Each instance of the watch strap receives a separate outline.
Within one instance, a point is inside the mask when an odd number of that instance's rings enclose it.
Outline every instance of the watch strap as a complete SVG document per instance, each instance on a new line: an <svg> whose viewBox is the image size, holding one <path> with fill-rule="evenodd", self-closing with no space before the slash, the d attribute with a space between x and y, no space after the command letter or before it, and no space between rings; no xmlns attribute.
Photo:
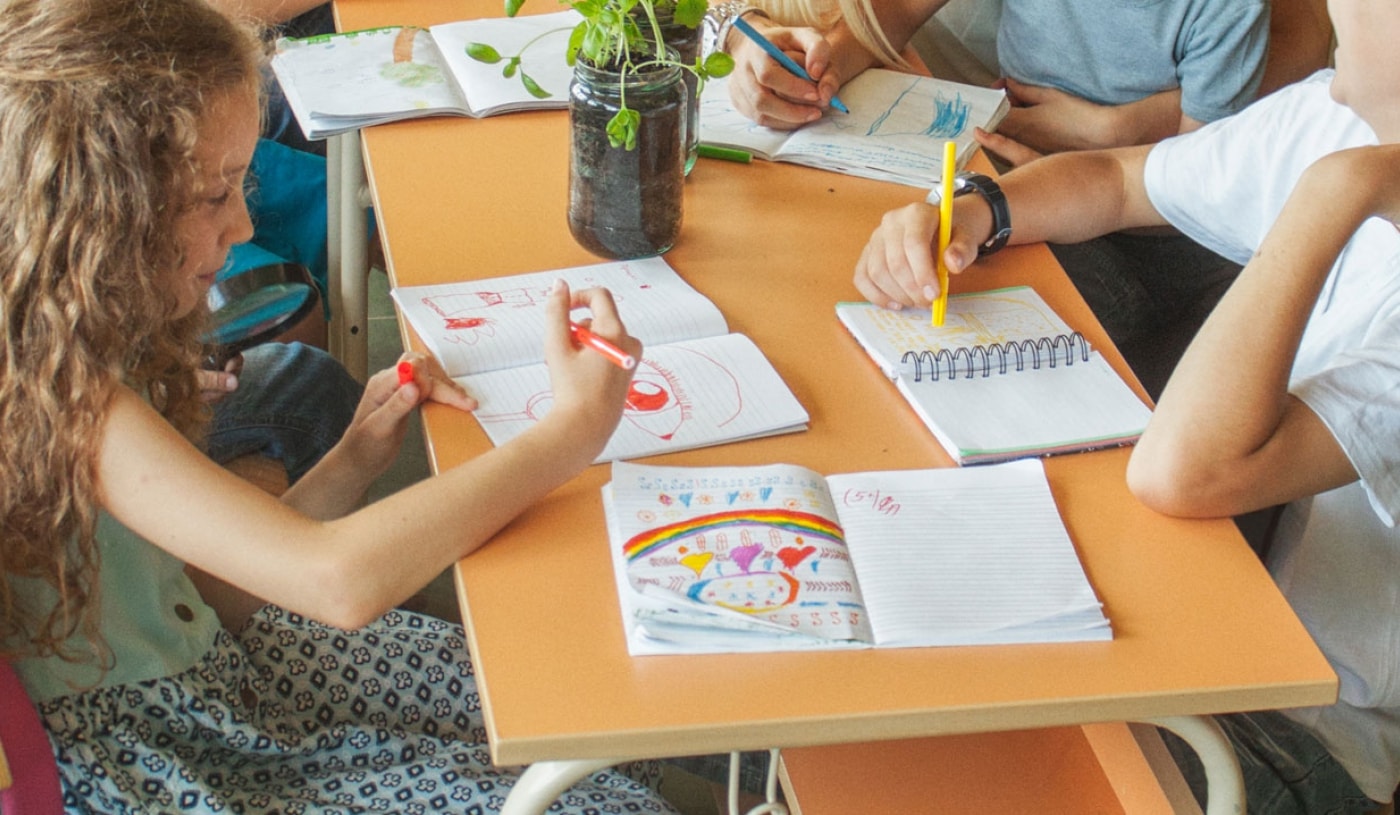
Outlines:
<svg viewBox="0 0 1400 815"><path fill-rule="evenodd" d="M987 203L991 211L993 221L990 237L979 247L978 256L982 257L995 253L1006 246L1012 231L1009 205L1003 192L997 182L988 176L978 173L965 171L958 174L955 179L954 197L974 192L978 193ZM936 204L940 196L938 189L933 189L927 198L928 202Z"/></svg>

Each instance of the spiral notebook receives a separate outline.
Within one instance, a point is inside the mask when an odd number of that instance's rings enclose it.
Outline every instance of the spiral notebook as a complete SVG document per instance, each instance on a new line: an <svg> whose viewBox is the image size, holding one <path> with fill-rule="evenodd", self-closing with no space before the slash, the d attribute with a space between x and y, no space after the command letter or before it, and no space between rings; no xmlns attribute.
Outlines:
<svg viewBox="0 0 1400 815"><path fill-rule="evenodd" d="M631 655L857 648L882 648L1108 640L1113 632L1060 517L1040 460L1026 460L985 467L852 473L828 476L791 464L739 467L659 467L616 462L603 495L623 623Z"/></svg>
<svg viewBox="0 0 1400 815"><path fill-rule="evenodd" d="M1011 288L949 296L944 327L932 327L928 310L891 311L868 303L839 303L836 308L838 318L889 378L949 454L960 464L975 464L1130 444L1141 435L1151 411L1081 334L1072 331L1030 286Z"/></svg>

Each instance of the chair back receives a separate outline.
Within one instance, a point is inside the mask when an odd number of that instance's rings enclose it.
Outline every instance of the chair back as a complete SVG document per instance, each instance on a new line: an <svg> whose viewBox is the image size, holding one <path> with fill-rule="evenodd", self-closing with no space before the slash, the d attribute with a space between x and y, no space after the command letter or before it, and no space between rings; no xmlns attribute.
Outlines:
<svg viewBox="0 0 1400 815"><path fill-rule="evenodd" d="M9 661L0 660L0 765L9 772L0 772L0 776L8 775L8 779L0 778L0 812L4 815L61 815L63 808L55 756L37 712Z"/></svg>

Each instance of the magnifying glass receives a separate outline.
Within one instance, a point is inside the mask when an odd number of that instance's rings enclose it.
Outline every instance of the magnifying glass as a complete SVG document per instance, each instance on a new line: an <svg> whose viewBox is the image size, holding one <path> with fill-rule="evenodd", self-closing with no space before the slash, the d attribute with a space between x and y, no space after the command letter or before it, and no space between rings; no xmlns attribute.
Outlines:
<svg viewBox="0 0 1400 815"><path fill-rule="evenodd" d="M209 326L202 337L206 350L205 367L211 370L221 370L229 359L246 349L274 338L306 317L317 305L315 285L308 269L300 264L282 262L251 268L215 283L207 295L210 317Z"/></svg>

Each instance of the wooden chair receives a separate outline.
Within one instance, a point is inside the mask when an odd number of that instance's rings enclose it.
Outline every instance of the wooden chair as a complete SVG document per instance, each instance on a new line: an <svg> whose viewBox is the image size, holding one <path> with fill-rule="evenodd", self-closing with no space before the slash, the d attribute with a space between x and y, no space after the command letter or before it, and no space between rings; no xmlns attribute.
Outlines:
<svg viewBox="0 0 1400 815"><path fill-rule="evenodd" d="M0 661L0 813L7 815L60 815L63 810L56 761L46 734L36 711L9 662Z"/></svg>

